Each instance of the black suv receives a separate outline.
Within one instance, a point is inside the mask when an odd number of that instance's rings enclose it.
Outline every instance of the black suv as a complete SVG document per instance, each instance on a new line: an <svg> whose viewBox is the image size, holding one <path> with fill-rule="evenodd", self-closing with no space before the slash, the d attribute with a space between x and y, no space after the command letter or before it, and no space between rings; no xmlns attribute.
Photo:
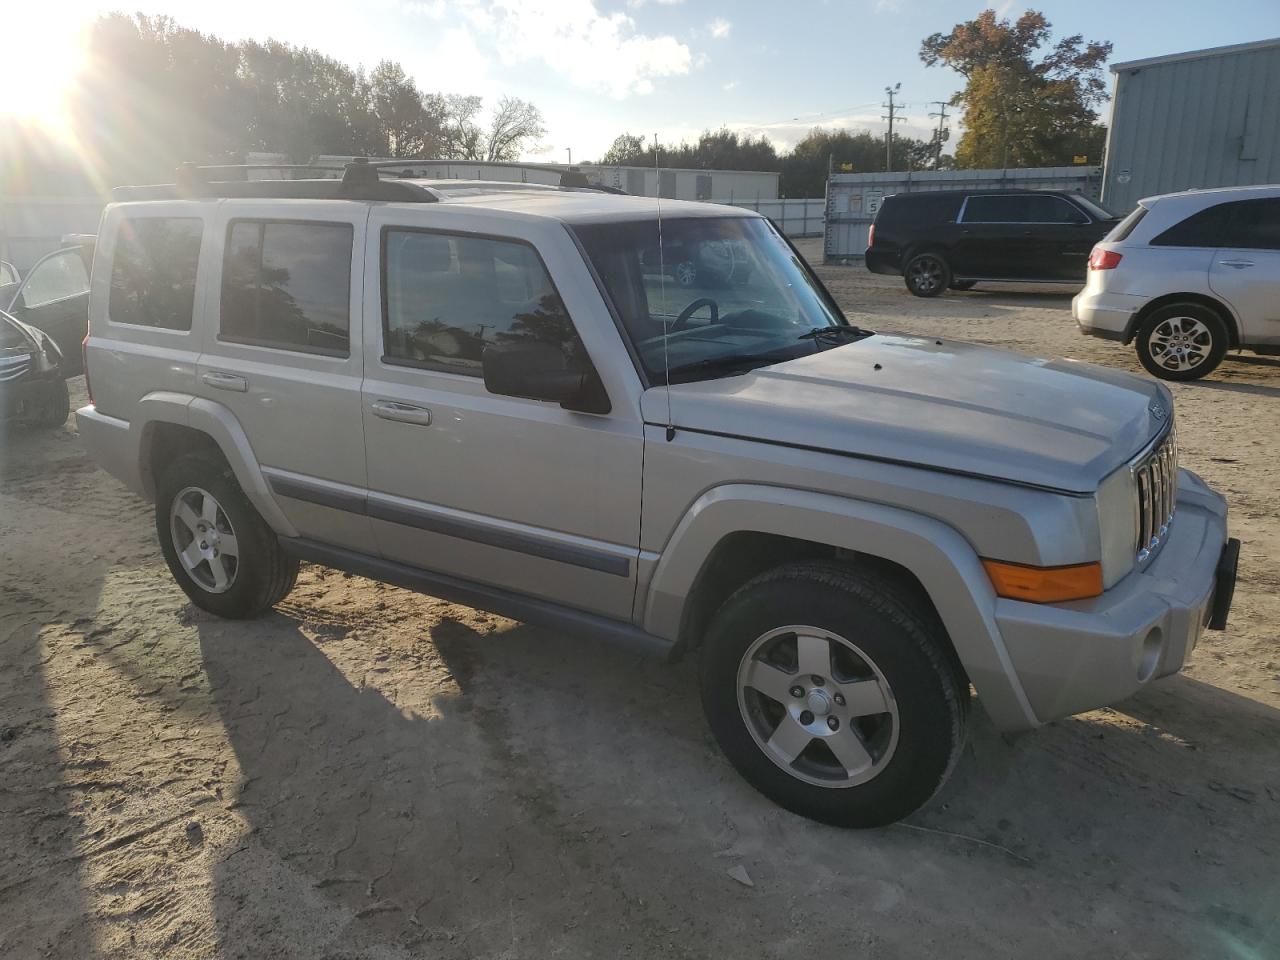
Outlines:
<svg viewBox="0 0 1280 960"><path fill-rule="evenodd" d="M872 272L903 276L911 293L930 298L949 288L967 291L979 281L1021 281L1082 284L1086 277L1086 265L1091 250L1120 220L1095 202L1075 193L1053 191L973 190L894 194L884 199L871 229L865 263Z"/></svg>

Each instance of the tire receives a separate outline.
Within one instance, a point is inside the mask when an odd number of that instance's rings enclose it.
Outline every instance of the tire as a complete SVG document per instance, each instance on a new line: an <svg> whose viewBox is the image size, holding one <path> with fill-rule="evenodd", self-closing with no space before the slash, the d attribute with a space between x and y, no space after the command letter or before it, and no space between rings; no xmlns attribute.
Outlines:
<svg viewBox="0 0 1280 960"><path fill-rule="evenodd" d="M786 565L756 577L731 596L714 616L701 652L700 683L704 712L720 747L739 773L762 794L799 815L839 827L876 827L900 820L928 802L946 781L959 757L966 737L969 689L939 622L927 615L889 578L871 571L829 563L811 562ZM829 668L821 683L802 670L825 662ZM755 684L771 689L773 695L764 694Z"/></svg>
<svg viewBox="0 0 1280 960"><path fill-rule="evenodd" d="M163 472L157 485L155 520L160 546L174 579L197 607L225 618L244 619L258 616L283 599L295 586L299 563L283 551L277 538L246 497L226 462L208 455L191 454L175 460ZM207 551L199 551L197 562L187 569L198 543L209 546Z"/></svg>
<svg viewBox="0 0 1280 960"><path fill-rule="evenodd" d="M928 298L937 296L947 289L951 282L952 273L949 265L941 254L930 250L916 255L908 261L904 270L904 277L908 290L916 296Z"/></svg>
<svg viewBox="0 0 1280 960"><path fill-rule="evenodd" d="M1210 308L1194 303L1177 303L1164 306L1152 312L1142 323L1135 338L1138 357L1143 367L1158 378L1170 381L1189 381L1205 377L1219 366L1229 347L1228 331L1220 316Z"/></svg>
<svg viewBox="0 0 1280 960"><path fill-rule="evenodd" d="M960 281L952 281L949 285L950 289L958 291L967 291L973 289L976 284L976 281L970 280L964 280Z"/></svg>
<svg viewBox="0 0 1280 960"><path fill-rule="evenodd" d="M675 269L675 277L680 286L687 287L691 287L698 283L698 269L693 260L684 260L677 263Z"/></svg>
<svg viewBox="0 0 1280 960"><path fill-rule="evenodd" d="M34 426L48 429L60 427L65 423L70 413L70 402L69 391L65 380L59 379L48 383L38 407L29 421Z"/></svg>

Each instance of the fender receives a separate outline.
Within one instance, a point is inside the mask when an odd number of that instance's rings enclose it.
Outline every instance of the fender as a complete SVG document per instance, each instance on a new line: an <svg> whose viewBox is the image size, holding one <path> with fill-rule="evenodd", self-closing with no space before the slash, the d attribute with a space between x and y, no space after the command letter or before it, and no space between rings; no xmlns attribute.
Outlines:
<svg viewBox="0 0 1280 960"><path fill-rule="evenodd" d="M995 593L976 553L960 533L941 522L898 508L831 495L780 487L749 484L729 484L709 489L690 507L670 537L653 572L645 601L642 626L650 633L673 640L678 637L685 604L706 558L723 538L738 531L773 534L870 554L894 562L913 572L932 600L960 659L994 723L1002 730L1026 729L1040 725L1018 679L995 620Z"/></svg>
<svg viewBox="0 0 1280 960"><path fill-rule="evenodd" d="M229 464L241 488L268 525L281 537L297 537L298 533L276 503L246 434L231 411L216 402L186 394L157 390L141 398L137 415L130 425L139 457L139 473L141 490L150 499L155 499L154 479L150 474L149 466L151 443L155 424L161 422L177 424L203 432L212 438Z"/></svg>

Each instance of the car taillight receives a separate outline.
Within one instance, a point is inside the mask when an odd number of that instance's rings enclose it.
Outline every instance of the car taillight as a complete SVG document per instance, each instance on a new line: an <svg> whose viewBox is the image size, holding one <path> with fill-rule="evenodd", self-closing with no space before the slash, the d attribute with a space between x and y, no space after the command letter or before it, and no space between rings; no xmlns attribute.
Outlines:
<svg viewBox="0 0 1280 960"><path fill-rule="evenodd" d="M90 405L94 405L87 358L87 346L89 339L89 335L87 332L82 341L82 369L84 374L86 391Z"/></svg>
<svg viewBox="0 0 1280 960"><path fill-rule="evenodd" d="M1092 251L1088 261L1089 270L1107 270L1116 268L1122 259L1122 255L1115 251L1095 247Z"/></svg>
<svg viewBox="0 0 1280 960"><path fill-rule="evenodd" d="M868 233L867 246L870 247L874 245L875 224L873 223L870 227Z"/></svg>

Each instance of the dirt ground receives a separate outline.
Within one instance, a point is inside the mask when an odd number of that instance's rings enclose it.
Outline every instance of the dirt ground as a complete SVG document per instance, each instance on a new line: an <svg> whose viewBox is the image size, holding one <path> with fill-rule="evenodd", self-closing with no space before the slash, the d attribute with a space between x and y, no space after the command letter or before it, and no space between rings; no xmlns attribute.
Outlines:
<svg viewBox="0 0 1280 960"><path fill-rule="evenodd" d="M700 715L691 664L667 665L337 573L310 567L279 611L252 623L221 622L194 610L171 580L157 550L150 509L89 462L73 429L7 435L0 458L0 957L580 958L613 957L1280 957L1280 591L1275 424L1280 421L1280 361L1233 359L1207 382L1176 387L1183 462L1227 494L1244 553L1230 631L1206 636L1183 675L1157 682L1134 699L1006 741L978 713L966 755L945 793L905 824L869 832L838 831L787 814L753 792L719 755ZM1139 371L1131 349L1078 337L1062 291L1006 287L917 301L898 282L845 266L821 271L854 320L875 329L944 335Z"/></svg>

